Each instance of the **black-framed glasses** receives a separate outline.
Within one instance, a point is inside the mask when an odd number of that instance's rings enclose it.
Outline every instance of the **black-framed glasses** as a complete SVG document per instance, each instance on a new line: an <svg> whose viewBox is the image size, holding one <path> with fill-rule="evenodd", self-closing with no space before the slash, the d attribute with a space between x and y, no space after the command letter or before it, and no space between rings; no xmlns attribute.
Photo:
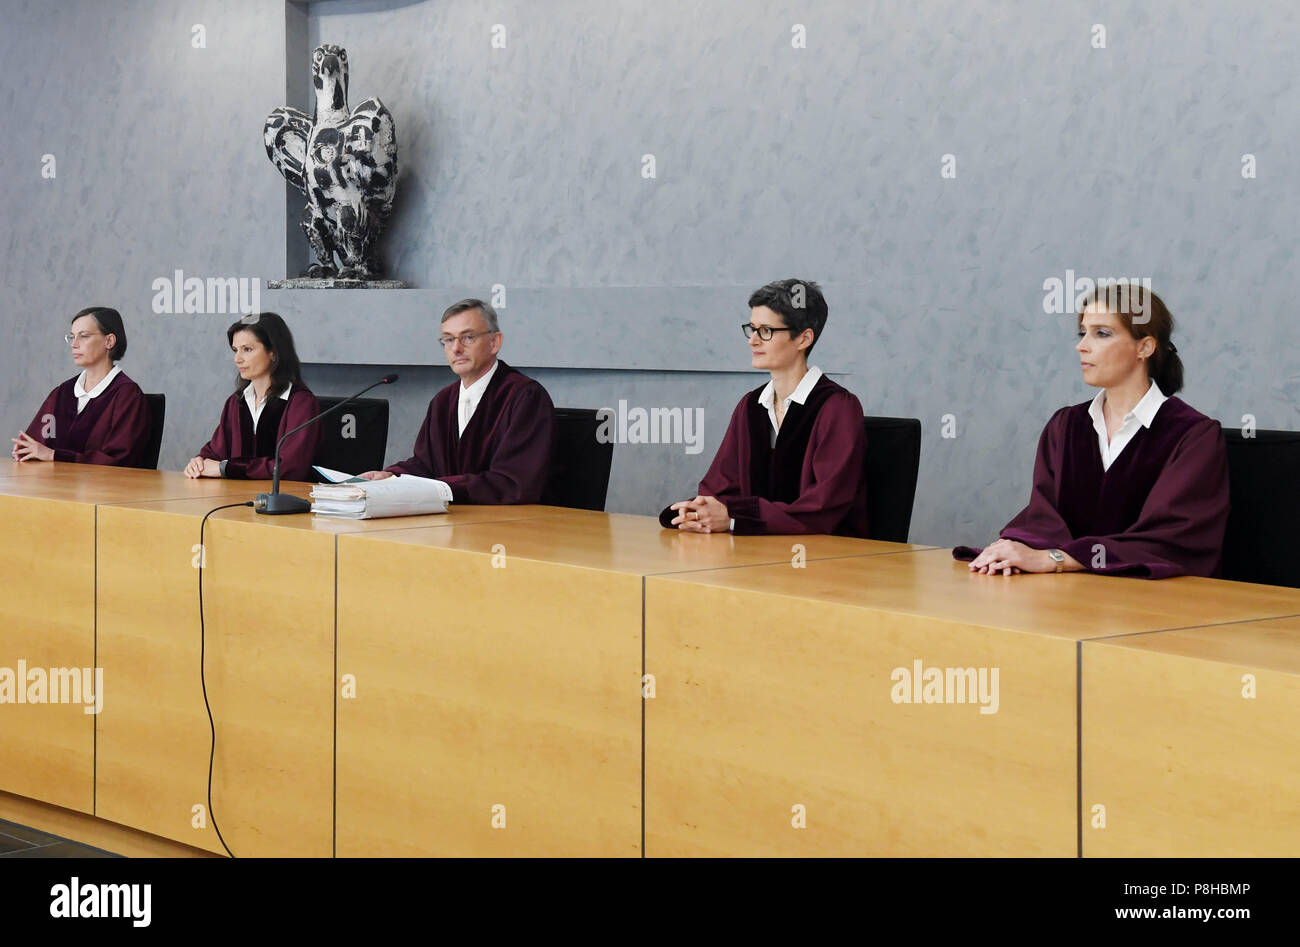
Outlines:
<svg viewBox="0 0 1300 947"><path fill-rule="evenodd" d="M742 323L741 327L746 339L750 339L756 331L762 341L769 341L773 337L773 333L779 331L788 331L793 333L797 330L791 327L756 326L749 323Z"/></svg>

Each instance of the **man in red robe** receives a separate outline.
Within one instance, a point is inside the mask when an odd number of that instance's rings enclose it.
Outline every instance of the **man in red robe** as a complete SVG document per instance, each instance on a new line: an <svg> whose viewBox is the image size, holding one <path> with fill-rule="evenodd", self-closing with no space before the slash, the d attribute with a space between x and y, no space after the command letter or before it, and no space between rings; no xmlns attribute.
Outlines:
<svg viewBox="0 0 1300 947"><path fill-rule="evenodd" d="M818 285L810 281L788 279L770 283L750 295L750 321L741 325L750 346L753 367L769 371L769 383L747 394L736 407L722 443L694 498L673 503L659 514L662 526L690 531L748 534L831 534L868 538L865 472L866 438L862 406L856 397L806 361L824 328L829 310Z"/></svg>
<svg viewBox="0 0 1300 947"><path fill-rule="evenodd" d="M476 504L522 504L539 502L548 476L555 435L555 415L552 401L542 386L497 358L503 342L495 309L479 299L465 299L450 306L442 315L440 340L450 366L460 379L433 397L411 457L383 470L360 474L373 481L400 473L441 480L451 488L453 502Z"/></svg>

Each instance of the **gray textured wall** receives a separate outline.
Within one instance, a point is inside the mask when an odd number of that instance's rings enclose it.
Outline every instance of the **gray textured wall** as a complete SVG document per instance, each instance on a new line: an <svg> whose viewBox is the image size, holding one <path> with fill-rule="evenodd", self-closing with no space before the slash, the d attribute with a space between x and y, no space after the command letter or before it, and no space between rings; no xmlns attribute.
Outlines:
<svg viewBox="0 0 1300 947"><path fill-rule="evenodd" d="M189 276L254 276L285 258L283 189L259 144L262 119L284 98L284 4L262 0L170 0L2 0L0 11L0 109L11 145L0 149L0 200L4 223L0 269L4 304L0 319L0 418L7 433L25 427L51 387L76 373L62 336L73 313L94 302L117 307L126 321L130 348L121 366L147 391L164 391L169 397L161 465L178 470L210 436L235 378L224 331L231 315L158 315L151 312L152 282L179 269ZM206 49L191 47L193 25L206 27ZM56 177L41 178L44 154L56 157Z"/></svg>
<svg viewBox="0 0 1300 947"><path fill-rule="evenodd" d="M272 106L301 101L303 62L285 63L285 49L333 41L349 48L352 104L378 93L396 116L403 175L386 253L397 275L428 291L430 325L423 337L410 305L367 300L352 311L294 296L282 304L313 360L307 380L319 393L341 394L405 362L393 399L389 460L406 455L429 396L450 378L431 342L442 291L507 286L505 358L542 379L558 404L703 407L706 450L691 457L678 445L617 446L608 508L647 513L693 489L740 394L756 385L738 329L749 288L791 274L826 284L832 322L813 360L857 393L869 413L921 417L926 429L912 539L937 543L985 540L1025 502L1036 435L1054 408L1092 395L1079 379L1071 318L1042 313L1043 280L1066 275L1149 276L1178 319L1190 404L1231 424L1252 413L1261 427L1300 428L1300 328L1289 304L1300 200L1300 104L1293 50L1300 12L1287 0L1242 7L1193 1L1013 3L730 0L637 2L333 0L288 16L281 0L0 1L0 103L12 143L0 152L0 193L5 205L0 418L16 431L54 383L73 373L59 336L71 311L101 299L124 310L133 339L125 367L145 388L170 394L163 466L179 467L208 435L231 383L221 315L152 316L150 280L167 274L278 277L298 244L285 231L284 187L260 149L260 122ZM206 24L207 50L190 48L191 24ZM58 178L40 179L43 153L58 156ZM492 24L506 26L507 49L490 49ZM1107 49L1091 48L1092 24L1106 25ZM943 154L956 155L957 178L940 178ZM794 23L807 27L807 49L791 48ZM640 177L644 153L656 155L657 178ZM1258 178L1242 179L1244 153L1256 155ZM943 415L955 415L958 437L939 437Z"/></svg>

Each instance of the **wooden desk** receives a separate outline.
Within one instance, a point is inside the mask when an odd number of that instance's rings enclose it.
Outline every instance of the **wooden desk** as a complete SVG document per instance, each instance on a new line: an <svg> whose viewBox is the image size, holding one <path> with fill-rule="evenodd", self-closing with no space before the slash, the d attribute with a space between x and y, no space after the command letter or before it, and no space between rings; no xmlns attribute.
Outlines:
<svg viewBox="0 0 1300 947"><path fill-rule="evenodd" d="M217 732L212 801L221 834L236 856L331 856L333 848L335 538L424 527L436 532L460 524L544 516L588 516L585 512L543 507L456 507L446 515L363 521L310 516L262 516L247 508L226 509L211 516L206 529L207 566L204 575L207 688ZM98 566L98 657L105 674L106 702L98 719L97 816L210 851L223 851L209 819L195 820L195 805L206 811L210 730L199 679L200 645L196 558L201 516L220 501L184 500L100 506L101 555ZM289 492L304 496L309 485L291 483Z"/></svg>
<svg viewBox="0 0 1300 947"><path fill-rule="evenodd" d="M1074 856L1078 851L1076 675L1076 642L1098 636L1300 611L1300 591L1196 579L1150 582L1078 574L993 577L972 574L945 549L889 556L809 562L803 570L784 565L648 578L645 585L646 670L657 675L657 699L646 702L646 855L1039 855ZM980 668L999 669L998 711L982 714L977 703L894 703L894 669L912 670L916 661L927 668ZM794 806L804 806L806 828L794 828Z"/></svg>
<svg viewBox="0 0 1300 947"><path fill-rule="evenodd" d="M56 472L65 472L72 465L49 462L27 462L21 463L14 461L9 457L0 458L0 478L44 476L49 476Z"/></svg>
<svg viewBox="0 0 1300 947"><path fill-rule="evenodd" d="M449 516L372 521L260 516L241 506L209 519L204 580L209 695L218 729L213 801L225 837L238 855L627 855L648 854L1058 854L1096 854L1295 854L1300 826L1288 803L1300 778L1295 736L1300 719L1300 591L1198 579L1151 582L1079 575L976 577L944 551L839 538L706 536L661 530L655 519L535 507L455 507ZM268 489L266 482L189 480L177 473L66 465L0 465L0 668L102 668L104 710L96 717L77 704L0 704L0 808L20 815L23 800L41 800L92 825L138 829L137 851L221 850L210 824L194 829L195 805L205 805L209 736L199 679L196 544L203 513ZM893 671L938 668L998 669L997 713L981 713L979 702L895 703ZM1094 803L1107 805L1107 828L1090 828ZM654 675L655 698L640 700L644 673ZM1241 697L1242 674L1253 674L1256 698ZM798 805L807 828L791 826Z"/></svg>
<svg viewBox="0 0 1300 947"><path fill-rule="evenodd" d="M16 671L20 660L29 668L95 668L94 624L96 505L105 502L148 499L163 496L226 496L236 481L186 479L183 474L86 465L29 462L20 464L6 458L0 464L0 666ZM85 812L94 810L94 716L78 703L0 704L0 790ZM237 489L256 492L260 484L244 481Z"/></svg>
<svg viewBox="0 0 1300 947"><path fill-rule="evenodd" d="M664 531L652 517L603 515L339 537L338 638L339 673L356 675L357 697L338 702L337 843L338 855L499 855L638 856L641 851L642 606L645 575L682 570L790 561L797 543L809 559L911 548L835 537L738 537Z"/></svg>
<svg viewBox="0 0 1300 947"><path fill-rule="evenodd" d="M1086 641L1082 649L1082 695L1083 853L1098 857L1294 857L1300 850L1300 811L1295 800L1300 789L1300 615L1287 618Z"/></svg>

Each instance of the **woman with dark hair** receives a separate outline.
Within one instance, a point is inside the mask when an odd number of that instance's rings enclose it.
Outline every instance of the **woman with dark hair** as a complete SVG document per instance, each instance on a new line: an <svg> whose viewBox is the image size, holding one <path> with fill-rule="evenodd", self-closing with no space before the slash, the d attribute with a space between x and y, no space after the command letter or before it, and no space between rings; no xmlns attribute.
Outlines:
<svg viewBox="0 0 1300 947"><path fill-rule="evenodd" d="M752 367L769 372L769 382L745 395L736 407L718 451L694 498L677 501L659 513L661 525L683 531L746 534L830 534L869 538L865 480L866 438L863 411L858 398L807 362L809 354L823 332L829 309L817 283L789 278L769 283L749 296L750 317L741 327L750 347Z"/></svg>
<svg viewBox="0 0 1300 947"><path fill-rule="evenodd" d="M191 477L222 477L244 479L268 479L272 477L276 444L283 434L320 413L317 399L304 384L290 329L278 314L269 312L244 318L228 327L227 336L239 374L235 393L228 398L213 437L186 466L185 473ZM289 437L281 449L281 477L288 480L308 480L320 437L319 425L313 425Z"/></svg>
<svg viewBox="0 0 1300 947"><path fill-rule="evenodd" d="M1183 386L1183 365L1171 340L1173 317L1157 295L1138 285L1098 287L1080 311L1078 352L1085 383L1103 389L1091 401L1060 409L1050 419L1040 439L1029 505L1001 531L1001 538L982 550L957 546L954 557L970 561L969 569L980 574L1079 571L1150 578L1190 575L1218 576L1229 505L1226 448L1220 425L1173 396Z"/></svg>
<svg viewBox="0 0 1300 947"><path fill-rule="evenodd" d="M139 467L146 462L152 428L152 413L140 388L115 363L127 353L127 339L121 315L116 309L94 306L82 310L73 317L70 332L63 337L71 347L74 362L82 372L53 389L26 430L13 439L12 457L19 461L49 461Z"/></svg>

